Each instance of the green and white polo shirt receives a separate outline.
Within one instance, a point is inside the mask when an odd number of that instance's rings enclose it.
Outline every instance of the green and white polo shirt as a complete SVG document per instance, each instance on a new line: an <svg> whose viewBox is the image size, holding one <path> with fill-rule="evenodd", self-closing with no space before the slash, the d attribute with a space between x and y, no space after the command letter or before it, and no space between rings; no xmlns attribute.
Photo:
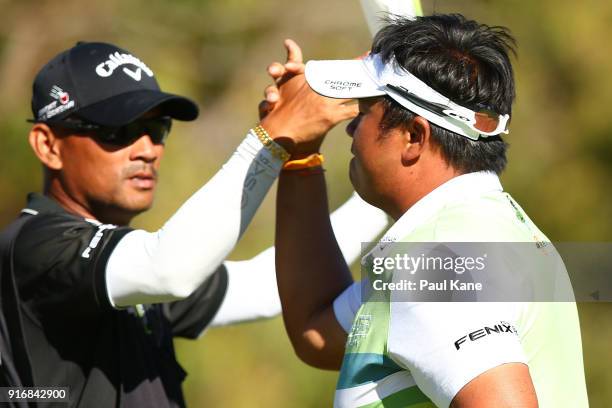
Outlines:
<svg viewBox="0 0 612 408"><path fill-rule="evenodd" d="M483 372L505 363L518 362L527 364L535 387L540 407L588 407L584 374L580 331L576 305L572 302L398 302L378 292L361 304L361 282L351 286L334 301L334 311L339 322L349 334L335 397L335 407L448 407L455 396L467 383ZM430 193L413 206L393 225L373 251L363 258L384 252L391 242L544 242L548 241L515 201L503 190L496 175L485 172L467 174L454 178Z"/></svg>

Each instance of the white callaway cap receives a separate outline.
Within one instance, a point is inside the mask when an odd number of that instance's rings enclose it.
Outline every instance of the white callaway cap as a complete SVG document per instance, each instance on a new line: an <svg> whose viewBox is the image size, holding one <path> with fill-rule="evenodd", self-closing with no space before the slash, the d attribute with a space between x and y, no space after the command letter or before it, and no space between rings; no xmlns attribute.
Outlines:
<svg viewBox="0 0 612 408"><path fill-rule="evenodd" d="M306 79L311 88L316 92L327 97L349 99L353 99L388 95L408 110L446 129L474 140L483 137L508 133L507 127L509 115L500 115L489 110L475 111L456 104L392 61L385 64L378 54L371 54L360 60L337 60L309 61L306 65Z"/></svg>

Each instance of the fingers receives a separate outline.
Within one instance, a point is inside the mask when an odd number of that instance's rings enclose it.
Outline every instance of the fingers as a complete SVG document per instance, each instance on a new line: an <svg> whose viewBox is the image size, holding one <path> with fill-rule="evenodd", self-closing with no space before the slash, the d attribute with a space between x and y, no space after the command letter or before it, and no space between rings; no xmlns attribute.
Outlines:
<svg viewBox="0 0 612 408"><path fill-rule="evenodd" d="M278 88L274 85L270 85L265 88L264 93L265 100L269 103L274 103L278 101L279 99L279 92Z"/></svg>
<svg viewBox="0 0 612 408"><path fill-rule="evenodd" d="M333 105L327 105L326 109L330 122L334 124L334 126L341 122L346 120L351 119L358 115L359 109L358 104L352 103L348 104L344 103L339 103L335 99Z"/></svg>
<svg viewBox="0 0 612 408"><path fill-rule="evenodd" d="M298 44L294 41L290 39L286 39L284 42L285 47L287 51L287 62L291 62L302 63L303 61L302 51Z"/></svg>
<svg viewBox="0 0 612 408"><path fill-rule="evenodd" d="M343 120L349 119L353 118L359 114L359 105L354 103L350 103L352 104L344 104Z"/></svg>
<svg viewBox="0 0 612 408"><path fill-rule="evenodd" d="M295 75L299 75L305 73L305 67L303 63L303 58L301 49L296 42L290 39L287 39L283 42L287 51L287 60L285 65L275 62L274 62L267 67L267 71L278 87ZM264 92L266 100L271 103L275 103L279 98L278 90L268 87Z"/></svg>
<svg viewBox="0 0 612 408"><path fill-rule="evenodd" d="M301 63L293 62L288 62L284 65L285 71L294 75L304 74L305 72L305 64Z"/></svg>
<svg viewBox="0 0 612 408"><path fill-rule="evenodd" d="M304 74L305 70L305 65L300 62L289 62L284 65L277 62L274 62L267 67L267 72L274 81L275 83L279 84L283 82L296 75Z"/></svg>
<svg viewBox="0 0 612 408"><path fill-rule="evenodd" d="M354 105L358 106L358 99L345 99L333 98L339 103L345 105Z"/></svg>
<svg viewBox="0 0 612 408"><path fill-rule="evenodd" d="M266 117L268 113L272 111L273 107L270 103L265 100L263 100L259 103L258 108L258 112L260 121L261 120L265 117Z"/></svg>
<svg viewBox="0 0 612 408"><path fill-rule="evenodd" d="M264 118L267 114L273 110L280 98L280 94L278 88L274 85L270 85L264 89L264 97L266 98L259 103L258 108L259 116L260 120Z"/></svg>
<svg viewBox="0 0 612 408"><path fill-rule="evenodd" d="M268 66L267 71L268 73L275 81L285 75L286 71L285 67L281 64L277 62L273 62Z"/></svg>

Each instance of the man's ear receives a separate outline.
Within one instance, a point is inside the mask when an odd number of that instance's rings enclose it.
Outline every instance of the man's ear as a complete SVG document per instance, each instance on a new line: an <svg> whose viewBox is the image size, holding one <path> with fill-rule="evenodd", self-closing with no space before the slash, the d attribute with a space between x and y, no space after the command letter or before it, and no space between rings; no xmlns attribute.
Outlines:
<svg viewBox="0 0 612 408"><path fill-rule="evenodd" d="M60 152L61 150L61 141L57 134L48 126L42 123L35 123L31 129L28 138L30 145L38 159L48 168L52 170L60 170L63 165Z"/></svg>
<svg viewBox="0 0 612 408"><path fill-rule="evenodd" d="M418 159L428 144L431 133L431 128L429 122L424 118L420 116L415 116L405 131L406 142L402 151L402 161L404 164L411 163Z"/></svg>

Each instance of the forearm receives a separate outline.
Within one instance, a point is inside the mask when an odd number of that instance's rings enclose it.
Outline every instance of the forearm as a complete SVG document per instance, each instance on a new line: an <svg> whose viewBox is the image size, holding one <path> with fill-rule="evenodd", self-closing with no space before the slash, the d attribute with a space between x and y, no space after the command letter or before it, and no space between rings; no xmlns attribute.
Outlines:
<svg viewBox="0 0 612 408"><path fill-rule="evenodd" d="M224 263L228 272L228 286L226 295L220 308L210 326L220 326L273 317L281 313L281 305L278 293L275 268L275 252L274 247L270 247L251 259L238 261L228 261ZM331 224L345 262L350 265L358 259L361 254L361 243L373 241L383 230L387 225L388 219L385 213L362 200L357 194L353 193L350 198L331 214ZM350 292L346 301L337 299L334 303L334 308L337 319L339 314L336 305L341 303L342 311L339 323L346 331L360 302L359 290L355 289ZM355 219L360 220L359 228L355 228Z"/></svg>
<svg viewBox="0 0 612 408"><path fill-rule="evenodd" d="M310 364L330 368L335 367L341 357L344 332L333 318L332 303L341 292L352 283L352 278L334 236L329 217L325 181L322 174L301 175L296 172L284 172L280 177L277 201L276 264L278 286L286 329L297 353L302 359Z"/></svg>
<svg viewBox="0 0 612 408"><path fill-rule="evenodd" d="M228 285L226 294L217 313L210 324L211 327L221 326L274 317L281 313L281 306L277 288L274 264L274 248L270 247L252 259L240 261L228 261L224 262L228 275Z"/></svg>
<svg viewBox="0 0 612 408"><path fill-rule="evenodd" d="M248 135L222 169L181 207L160 230L154 233L138 230L127 234L118 244L110 258L107 267L107 286L110 297L116 306L126 306L131 304L163 302L185 298L212 274L230 252L245 229L280 171L281 161L270 154L255 136Z"/></svg>

